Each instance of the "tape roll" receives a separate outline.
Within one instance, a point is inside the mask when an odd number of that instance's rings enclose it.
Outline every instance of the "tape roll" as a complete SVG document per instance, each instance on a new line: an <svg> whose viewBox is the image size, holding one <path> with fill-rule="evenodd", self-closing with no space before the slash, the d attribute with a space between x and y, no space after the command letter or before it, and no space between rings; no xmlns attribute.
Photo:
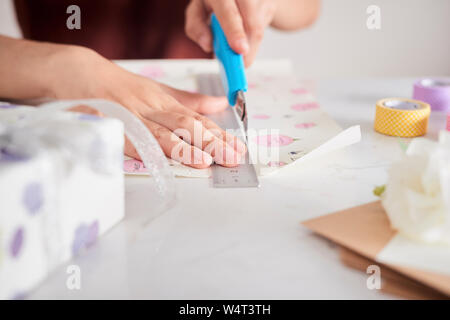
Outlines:
<svg viewBox="0 0 450 320"><path fill-rule="evenodd" d="M398 98L388 98L380 100L376 103L376 113L374 127L377 132L387 135L402 137L414 137L423 135L427 133L428 122L431 110L429 104L417 100Z"/></svg>
<svg viewBox="0 0 450 320"><path fill-rule="evenodd" d="M414 84L413 93L413 98L430 104L432 111L445 111L450 112L450 79L435 79L429 78L419 80Z"/></svg>

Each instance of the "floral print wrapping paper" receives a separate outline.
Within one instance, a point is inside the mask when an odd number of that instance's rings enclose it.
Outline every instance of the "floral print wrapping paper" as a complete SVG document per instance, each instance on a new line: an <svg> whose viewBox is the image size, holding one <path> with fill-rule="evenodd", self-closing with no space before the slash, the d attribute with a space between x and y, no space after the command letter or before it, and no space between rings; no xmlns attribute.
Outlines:
<svg viewBox="0 0 450 320"><path fill-rule="evenodd" d="M329 116L323 111L313 95L293 76L291 64L286 61L263 61L258 63L247 72L248 82L248 91L246 95L249 126L248 146L259 175L271 174L287 166L291 166L315 154L320 154L358 142L360 138L360 132L359 127L353 127L345 131ZM187 91L198 92L196 76L201 73L218 73L217 61L208 60L182 61L118 62L121 66L142 75ZM212 169L194 169L174 161L169 160L175 175L182 177L210 177ZM124 163L124 171L128 174L147 174L141 162L127 157Z"/></svg>
<svg viewBox="0 0 450 320"><path fill-rule="evenodd" d="M0 103L0 193L2 197L0 203L0 299L19 299L25 297L28 291L39 283L55 268L94 243L97 237L109 229L124 216L124 192L122 168L117 156L123 153L123 127L117 120L88 117L84 115L70 112L61 112L41 128L59 136L59 140L63 145L36 150L31 154L8 144L8 134L17 127L17 122L27 117L32 117L35 108ZM108 156L102 158L102 165L106 160L115 170L97 172L82 159L83 155L72 153L67 157L68 149L79 143L93 146L85 149L88 154L95 149L94 155L84 155L85 159L95 159L101 148ZM13 109L18 112L12 113L5 111Z"/></svg>

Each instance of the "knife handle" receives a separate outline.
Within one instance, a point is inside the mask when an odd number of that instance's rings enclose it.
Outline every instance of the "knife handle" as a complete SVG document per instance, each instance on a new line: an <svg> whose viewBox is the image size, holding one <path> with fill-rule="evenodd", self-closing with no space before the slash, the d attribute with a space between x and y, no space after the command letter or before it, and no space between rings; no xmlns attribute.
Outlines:
<svg viewBox="0 0 450 320"><path fill-rule="evenodd" d="M215 14L212 14L211 19L211 26L213 37L213 46L215 54L219 62L222 82L230 105L235 106L238 91L247 91L247 82L245 74L245 69L242 55L238 54L232 50L228 43L225 35Z"/></svg>

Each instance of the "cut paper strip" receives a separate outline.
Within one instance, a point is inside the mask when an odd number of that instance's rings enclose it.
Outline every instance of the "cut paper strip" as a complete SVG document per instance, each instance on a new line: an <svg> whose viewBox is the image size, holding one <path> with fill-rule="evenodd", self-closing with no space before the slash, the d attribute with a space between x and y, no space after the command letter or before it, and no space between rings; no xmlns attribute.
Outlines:
<svg viewBox="0 0 450 320"><path fill-rule="evenodd" d="M251 157L260 175L272 173L315 156L320 156L326 153L357 142L361 139L359 125L343 131L341 127L322 110L312 94L293 76L290 64L285 61L264 61L256 64L247 72L248 81L251 85L246 95L248 109L249 129L248 135ZM218 73L217 61L174 61L170 62L164 61L145 62L140 61L118 62L121 66L131 71L139 73L145 70L158 70L158 81L184 90L197 91L196 74L203 73ZM180 177L210 177L211 169L194 169L181 164L175 161L170 162L175 175ZM125 173L135 175L146 174L142 169L142 164L134 160L125 162ZM274 146L277 152L271 152Z"/></svg>

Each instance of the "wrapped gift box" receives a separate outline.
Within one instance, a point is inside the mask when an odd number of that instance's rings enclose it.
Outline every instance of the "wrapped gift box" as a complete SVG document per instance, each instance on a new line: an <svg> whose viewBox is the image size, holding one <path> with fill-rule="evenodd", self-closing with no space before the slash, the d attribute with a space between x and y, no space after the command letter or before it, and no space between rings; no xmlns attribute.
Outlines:
<svg viewBox="0 0 450 320"><path fill-rule="evenodd" d="M93 243L97 237L108 230L124 216L124 180L122 171L124 131L122 123L117 120L70 112L56 112L49 117L35 108L7 106L0 109L0 299L11 299L21 297L43 280L53 269Z"/></svg>

